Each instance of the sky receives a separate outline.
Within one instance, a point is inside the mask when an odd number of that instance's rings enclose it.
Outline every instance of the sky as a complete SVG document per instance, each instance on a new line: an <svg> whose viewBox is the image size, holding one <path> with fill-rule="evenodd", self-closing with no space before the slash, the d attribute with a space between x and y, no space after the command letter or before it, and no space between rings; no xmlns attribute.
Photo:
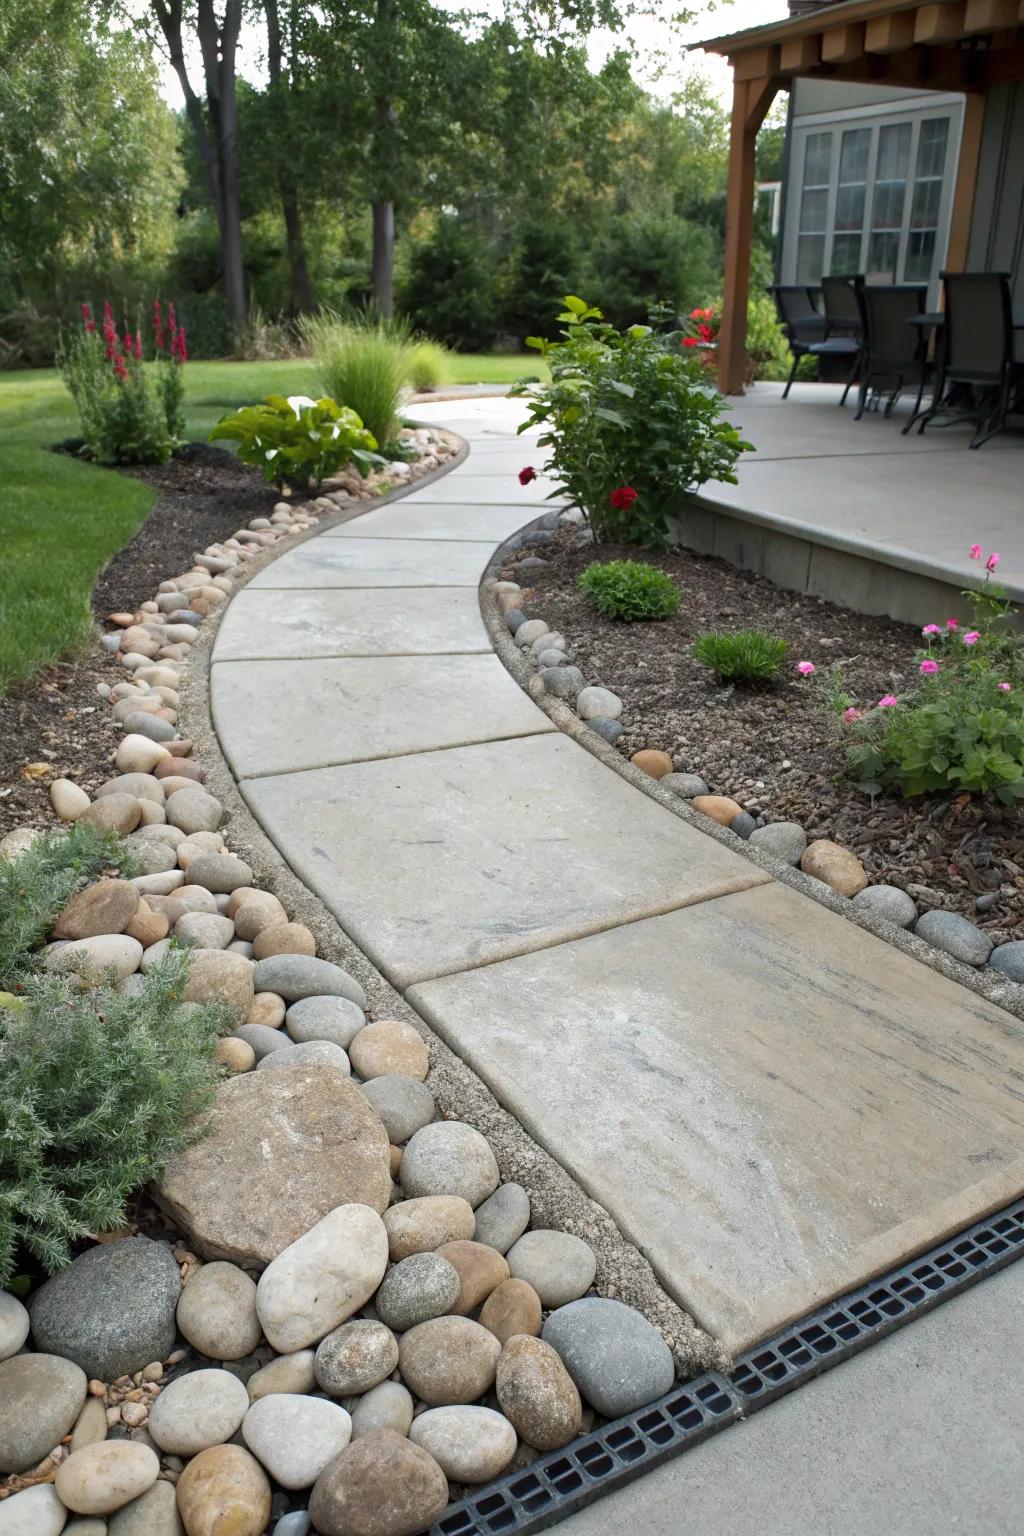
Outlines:
<svg viewBox="0 0 1024 1536"><path fill-rule="evenodd" d="M633 77L658 96L670 96L684 76L696 69L703 72L726 103L731 96L731 72L726 61L710 55L684 53L680 42L674 41L666 18L677 8L668 0L655 0L651 10L634 18L629 25L627 43L635 57ZM682 42L729 33L780 19L788 13L786 0L717 0L714 5L680 33ZM254 83L260 83L263 74L260 62L261 34L258 28L244 27L240 41L240 72ZM594 66L599 66L608 53L624 43L623 35L600 31L590 37L587 48ZM178 81L166 60L161 69L162 92L169 104L179 110L184 104ZM669 67L661 73L654 62L668 53ZM461 9L465 0L452 0L453 7ZM189 67L194 70L199 60L191 59ZM500 10L500 0L494 0L496 10Z"/></svg>

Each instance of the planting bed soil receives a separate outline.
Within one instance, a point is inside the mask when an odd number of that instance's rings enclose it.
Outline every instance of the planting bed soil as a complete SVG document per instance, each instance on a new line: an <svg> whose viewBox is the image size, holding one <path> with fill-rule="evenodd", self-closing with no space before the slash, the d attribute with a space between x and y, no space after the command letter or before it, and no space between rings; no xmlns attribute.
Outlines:
<svg viewBox="0 0 1024 1536"><path fill-rule="evenodd" d="M669 752L676 770L698 772L713 793L731 796L756 817L799 822L810 839L830 838L857 853L873 882L886 882L908 891L922 909L945 908L968 916L997 943L1024 938L1024 816L987 796L947 795L907 801L887 792L871 799L844 777L840 724L823 709L816 685L795 672L797 660L811 660L820 674L840 662L846 691L862 706L908 687L915 678L913 656L920 639L918 629L778 588L764 578L686 551L665 555L611 545L596 547L577 530L567 528L540 549L525 549L521 557L543 555L547 565L527 568L518 579L514 562L504 572L530 590L523 610L566 636L572 660L590 683L602 683L622 699L624 732L615 747L626 759L644 747ZM600 616L575 585L579 575L592 560L641 559L669 573L681 592L680 612L669 620L628 625ZM692 642L707 629L735 630L758 627L787 640L790 650L774 686L724 685L691 657Z"/></svg>
<svg viewBox="0 0 1024 1536"><path fill-rule="evenodd" d="M46 670L0 701L0 837L20 824L58 823L47 796L38 788L62 776L70 776L91 794L111 773L111 760L122 733L95 690L98 682L116 683L123 676L117 663L91 643L79 657ZM157 491L157 500L142 526L99 576L93 595L93 615L100 624L108 612L135 608L149 598L167 573L189 568L194 552L229 536L254 516L269 515L279 495L229 451L197 443L187 445L165 465L125 470Z"/></svg>

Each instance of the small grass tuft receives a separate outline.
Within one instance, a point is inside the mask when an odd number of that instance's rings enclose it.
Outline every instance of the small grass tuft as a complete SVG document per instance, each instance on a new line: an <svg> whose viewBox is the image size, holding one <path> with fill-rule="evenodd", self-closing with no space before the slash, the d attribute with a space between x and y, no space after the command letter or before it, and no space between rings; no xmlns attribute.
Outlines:
<svg viewBox="0 0 1024 1536"><path fill-rule="evenodd" d="M731 633L713 631L700 636L693 645L693 656L698 662L707 667L725 682L763 682L773 680L788 652L787 642L760 630L752 629Z"/></svg>
<svg viewBox="0 0 1024 1536"><path fill-rule="evenodd" d="M425 338L414 343L409 352L408 371L408 383L415 393L433 392L449 381L450 368L449 353L445 347Z"/></svg>
<svg viewBox="0 0 1024 1536"><path fill-rule="evenodd" d="M577 583L602 615L624 622L663 620L673 616L679 608L679 592L669 575L657 567L640 562L628 561L593 562L579 577Z"/></svg>

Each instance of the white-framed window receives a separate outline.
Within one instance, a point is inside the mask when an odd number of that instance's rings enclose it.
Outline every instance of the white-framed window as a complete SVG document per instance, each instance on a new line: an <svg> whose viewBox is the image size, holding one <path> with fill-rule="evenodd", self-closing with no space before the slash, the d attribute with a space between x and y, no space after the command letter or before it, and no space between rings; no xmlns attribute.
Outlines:
<svg viewBox="0 0 1024 1536"><path fill-rule="evenodd" d="M928 284L935 291L945 254L962 115L962 101L946 97L897 111L892 103L794 120L791 147L789 192L782 280L813 285L828 273L864 273L869 280Z"/></svg>

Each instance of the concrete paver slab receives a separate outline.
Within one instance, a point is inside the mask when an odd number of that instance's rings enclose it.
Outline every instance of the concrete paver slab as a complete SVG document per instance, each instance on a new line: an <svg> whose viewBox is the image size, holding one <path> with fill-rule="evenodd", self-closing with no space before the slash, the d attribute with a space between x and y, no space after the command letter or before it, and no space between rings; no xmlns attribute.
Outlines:
<svg viewBox="0 0 1024 1536"><path fill-rule="evenodd" d="M523 504L544 502L551 487L538 479L524 486L519 484L516 472L498 474L491 472L474 473L475 466L470 462L457 473L426 484L403 499L408 503L439 502L445 503L456 502L484 505L489 503L517 501ZM530 462L524 458L521 463Z"/></svg>
<svg viewBox="0 0 1024 1536"><path fill-rule="evenodd" d="M636 790L559 732L520 739L251 781L242 787L247 802L293 868L323 899L349 933L396 985L484 963L760 882L766 878L755 866L706 837Z"/></svg>
<svg viewBox="0 0 1024 1536"><path fill-rule="evenodd" d="M840 1292L853 1287L1011 1199L1024 1184L1024 1024L790 889L774 883L559 947L412 988L409 999L523 1123L613 1216L652 1262L663 1284L730 1350L739 1351Z"/></svg>
<svg viewBox="0 0 1024 1536"><path fill-rule="evenodd" d="M470 502L414 500L410 497L389 504L354 520L326 531L325 537L492 541L497 545L540 514L532 504L516 502L508 505L487 505Z"/></svg>
<svg viewBox="0 0 1024 1536"><path fill-rule="evenodd" d="M481 617L477 592L472 587L306 589L289 597L274 589L260 589L251 584L232 599L217 635L213 661L284 657L351 656L491 652L491 645Z"/></svg>
<svg viewBox="0 0 1024 1536"><path fill-rule="evenodd" d="M493 541L472 542L351 538L342 540L317 537L287 552L252 579L248 588L292 589L310 587L402 587L477 586L492 551Z"/></svg>
<svg viewBox="0 0 1024 1536"><path fill-rule="evenodd" d="M211 700L214 722L236 777L293 772L327 765L357 762L555 730L553 723L519 688L494 654L221 662L211 669Z"/></svg>
<svg viewBox="0 0 1024 1536"><path fill-rule="evenodd" d="M558 1525L559 1536L678 1536L690 1530L708 1536L996 1536L1005 1536L1020 1525L1020 1449L1024 1434L1024 1384L1020 1371L1005 1368L1024 1354L1024 1264L1019 1261L816 1380Z"/></svg>

